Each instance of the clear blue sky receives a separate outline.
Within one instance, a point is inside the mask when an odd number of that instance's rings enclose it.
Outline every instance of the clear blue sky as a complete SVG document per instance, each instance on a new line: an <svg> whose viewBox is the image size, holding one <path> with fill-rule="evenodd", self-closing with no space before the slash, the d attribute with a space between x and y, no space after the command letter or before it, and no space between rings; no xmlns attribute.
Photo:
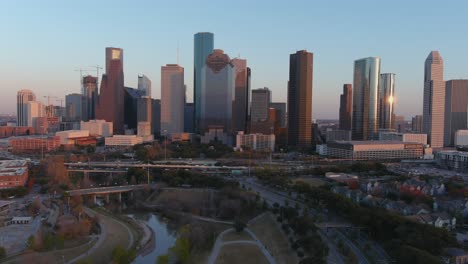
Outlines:
<svg viewBox="0 0 468 264"><path fill-rule="evenodd" d="M184 67L189 99L192 99L193 67L193 34L202 31L209 31L215 33L215 47L222 49L232 57L240 55L247 59L252 71L252 88L269 87L273 92L273 100L286 101L286 85L288 77L289 54L301 49L306 49L314 53L313 118L337 118L339 99L343 83L352 83L353 60L370 56L382 57L382 72L396 72L396 113L408 116L422 113L423 71L424 60L431 50L438 49L445 60L445 79L468 78L468 0L439 1L427 0L423 1L348 1L261 1L257 0L217 1L46 1L24 1L17 0L0 2L0 85L2 93L0 99L0 113L15 113L16 91L20 89L32 89L41 100L44 95L53 95L62 97L66 94L80 91L79 74L75 69L92 65L104 65L105 46L120 47L124 49L125 84L135 88L139 72L151 77L153 84L153 97L160 98L160 67L168 63L176 63L177 42L180 50L180 64Z"/></svg>

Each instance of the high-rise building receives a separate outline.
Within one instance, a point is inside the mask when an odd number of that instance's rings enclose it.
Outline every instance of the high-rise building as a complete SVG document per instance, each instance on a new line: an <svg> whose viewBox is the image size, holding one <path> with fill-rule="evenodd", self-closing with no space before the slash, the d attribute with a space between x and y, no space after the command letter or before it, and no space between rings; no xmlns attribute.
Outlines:
<svg viewBox="0 0 468 264"><path fill-rule="evenodd" d="M26 112L27 122L26 126L33 127L35 131L42 131L42 130L38 125L37 119L40 117L45 117L46 115L45 105L43 103L36 101L30 101L26 103Z"/></svg>
<svg viewBox="0 0 468 264"><path fill-rule="evenodd" d="M23 89L17 92L17 126L28 126L28 121L29 117L27 115L27 103L31 101L35 101L36 97L32 91Z"/></svg>
<svg viewBox="0 0 468 264"><path fill-rule="evenodd" d="M340 95L339 121L339 128L342 130L351 130L352 123L352 84L344 84L343 87L343 94Z"/></svg>
<svg viewBox="0 0 468 264"><path fill-rule="evenodd" d="M444 135L444 146L454 146L454 135L457 130L468 129L468 80L450 80L446 82L445 105L445 122L444 126L445 130Z"/></svg>
<svg viewBox="0 0 468 264"><path fill-rule="evenodd" d="M202 68L205 67L208 55L212 54L214 49L214 34L207 32L201 32L194 35L194 86L194 117L194 129L196 133L200 133L199 124L200 126L202 111L202 105L201 101L203 96L206 96L206 91L203 90L202 85L202 81L203 77Z"/></svg>
<svg viewBox="0 0 468 264"><path fill-rule="evenodd" d="M353 96L352 134L353 140L366 140L375 139L378 135L378 95L378 85L380 74L380 58L376 57L369 57L354 61L354 73Z"/></svg>
<svg viewBox="0 0 468 264"><path fill-rule="evenodd" d="M66 95L65 99L66 103L66 115L67 121L81 121L82 119L82 113L83 97L81 94L73 93L75 94L70 94Z"/></svg>
<svg viewBox="0 0 468 264"><path fill-rule="evenodd" d="M185 96L184 73L184 68L176 64L169 64L161 67L161 133L167 136L176 133L180 133L184 132L184 118Z"/></svg>
<svg viewBox="0 0 468 264"><path fill-rule="evenodd" d="M412 127L411 131L414 133L420 133L424 130L422 130L423 125L423 119L422 115L415 115L417 116L412 117Z"/></svg>
<svg viewBox="0 0 468 264"><path fill-rule="evenodd" d="M250 128L249 132L252 133L270 134L273 132L272 129L275 126L270 122L269 115L269 111L271 100L271 91L266 87L264 88L256 89L252 90L251 112L250 115Z"/></svg>
<svg viewBox="0 0 468 264"><path fill-rule="evenodd" d="M140 122L148 122L151 126L152 117L152 113L151 98L148 96L142 96L138 98L137 113L137 124Z"/></svg>
<svg viewBox="0 0 468 264"><path fill-rule="evenodd" d="M156 135L160 135L161 122L161 100L157 99L151 99L151 106L152 110L151 119L151 125L152 133Z"/></svg>
<svg viewBox="0 0 468 264"><path fill-rule="evenodd" d="M439 148L443 147L444 139L444 121L445 99L445 84L443 74L443 60L438 51L431 51L425 62L424 85L423 112L423 132L427 134L429 143L434 148Z"/></svg>
<svg viewBox="0 0 468 264"><path fill-rule="evenodd" d="M106 72L102 78L98 103L96 110L96 118L105 120L113 123L114 134L123 133L124 129L124 84L123 61L123 50L119 48L106 48Z"/></svg>
<svg viewBox="0 0 468 264"><path fill-rule="evenodd" d="M84 76L82 81L83 83L83 96L82 115L82 119L85 121L91 120L95 119L96 115L96 106L98 98L98 86L97 88L98 81L98 77L93 77L95 76L87 75L89 76Z"/></svg>
<svg viewBox="0 0 468 264"><path fill-rule="evenodd" d="M185 103L184 112L184 132L189 133L193 133L194 131L193 123L194 124L193 118L194 118L193 114L194 108L194 104L192 103Z"/></svg>
<svg viewBox="0 0 468 264"><path fill-rule="evenodd" d="M235 68L235 90L234 94L233 117L233 129L235 132L240 131L245 131L247 128L248 115L249 105L250 83L250 72L247 67L247 60L243 59L236 58L231 61Z"/></svg>
<svg viewBox="0 0 468 264"><path fill-rule="evenodd" d="M282 102L271 102L270 104L270 108L273 108L277 110L276 113L277 117L276 117L279 122L279 127L285 128L287 123L286 103Z"/></svg>
<svg viewBox="0 0 468 264"><path fill-rule="evenodd" d="M380 73L379 88L378 102L379 120L379 129L389 129L393 127L394 102L395 77L395 73Z"/></svg>
<svg viewBox="0 0 468 264"><path fill-rule="evenodd" d="M208 131L210 127L217 127L218 130L221 129L229 136L233 136L232 129L232 110L234 90L235 80L235 69L228 55L221 50L215 49L212 54L210 54L206 60L206 64L202 69L202 76L201 87L202 95L196 104L200 103L201 109L199 126L201 134L203 134ZM229 145L233 142L223 142Z"/></svg>
<svg viewBox="0 0 468 264"><path fill-rule="evenodd" d="M302 50L290 55L289 79L288 86L288 100L287 104L288 110L288 145L299 147L310 147L312 142L312 94L313 72L313 53L307 52L306 50Z"/></svg>
<svg viewBox="0 0 468 264"><path fill-rule="evenodd" d="M269 120L268 119L269 110L271 99L271 91L266 87L258 89L256 89L252 90L252 97L251 110L250 117L252 122Z"/></svg>
<svg viewBox="0 0 468 264"><path fill-rule="evenodd" d="M138 90L140 90L141 91L143 95L150 97L151 97L151 86L152 82L151 81L147 76L143 75L139 76L138 77Z"/></svg>
<svg viewBox="0 0 468 264"><path fill-rule="evenodd" d="M135 88L124 87L124 123L126 129L133 129L131 130L137 129L138 118L147 118L146 113L141 112L139 114L138 110L142 111L144 107L139 104L145 103L143 98L144 96L144 92Z"/></svg>

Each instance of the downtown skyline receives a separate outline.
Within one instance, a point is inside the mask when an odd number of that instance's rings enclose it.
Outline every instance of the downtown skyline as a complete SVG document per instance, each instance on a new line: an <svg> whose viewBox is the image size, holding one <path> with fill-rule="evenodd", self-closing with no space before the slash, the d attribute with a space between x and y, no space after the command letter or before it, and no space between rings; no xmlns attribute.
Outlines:
<svg viewBox="0 0 468 264"><path fill-rule="evenodd" d="M297 21L276 21L280 6L274 4L259 14L265 21L257 21L253 15L257 2L235 29L230 27L228 22L216 19L220 14L213 14L212 21L205 19L196 22L192 13L201 10L190 6L181 11L188 18L173 25L164 21L162 11L172 12L176 10L174 6L147 7L160 16L145 17L142 21L123 20L116 22L124 34L116 34L116 29L106 29L103 18L89 18L95 22L102 22L97 30L87 26L91 22L78 23L74 14L62 25L57 25L53 22L72 12L81 10L79 6L58 7L62 12L43 21L43 26L36 29L31 23L17 20L24 15L14 18L17 23L4 21L3 31L14 37L3 44L1 71L6 75L1 79L4 92L0 106L0 113L15 113L15 105L12 99L20 89L34 90L39 100L46 101L42 96L50 95L62 97L67 94L80 92L80 75L74 70L80 68L90 69L87 73L95 75L95 71L89 65L103 65L104 57L101 50L110 46L122 48L125 52L125 86L136 87L137 74L146 74L153 82L153 98L160 98L160 66L177 62L177 49L179 45L179 64L184 67L188 101L193 101L193 34L204 31L212 32L215 36L214 49L222 49L234 59L240 54L242 59L247 59L249 66L252 70L251 89L267 87L272 91L274 101L287 102L288 55L302 48L314 53L314 77L313 118L338 118L339 98L343 83L353 83L353 62L358 59L371 56L381 57L382 63L381 72L396 72L396 84L395 113L407 117L422 113L424 59L431 50L438 50L444 58L445 80L468 77L464 64L468 56L462 52L467 43L466 37L462 37L456 42L448 42L443 39L461 26L456 15L432 27L433 33L438 34L440 38L425 35L429 31L423 23L435 24L427 20L430 16L439 15L436 8L442 8L440 3L435 7L425 7L415 12L416 6L409 6L407 11L399 11L399 21L390 22L388 15L381 15L382 30L364 25L364 19L357 18L351 19L349 25L343 24L350 15L337 16L344 12L346 4L342 4L329 19L318 14L319 9L331 11L332 7L321 4L309 5L317 10L310 10L310 15L302 11L298 12ZM116 15L132 16L137 11L143 15L149 12L144 10L145 5L131 7L125 6L113 10ZM96 41L83 43L78 32L88 29L91 37L95 37ZM22 7L18 6L7 6L1 10L11 10L10 14L4 14L2 19L10 17ZM59 38L61 43L54 43L45 38L37 41L38 33ZM34 4L23 12L37 18L45 16L34 12ZM407 29L396 32L404 21L410 23ZM354 37L345 31L351 26L355 26ZM63 31L69 23L73 32ZM413 20L409 19L410 11L415 11ZM218 9L207 5L207 12ZM384 44L390 40L397 41L391 45ZM103 11L99 4L94 12ZM390 30L391 34L384 34L382 29ZM260 32L270 24L272 28ZM46 4L45 9L55 10ZM452 6L453 12L461 12ZM34 44L25 46L26 41ZM324 27L320 31L317 25ZM55 25L48 29L42 28ZM341 42L335 41L342 38Z"/></svg>

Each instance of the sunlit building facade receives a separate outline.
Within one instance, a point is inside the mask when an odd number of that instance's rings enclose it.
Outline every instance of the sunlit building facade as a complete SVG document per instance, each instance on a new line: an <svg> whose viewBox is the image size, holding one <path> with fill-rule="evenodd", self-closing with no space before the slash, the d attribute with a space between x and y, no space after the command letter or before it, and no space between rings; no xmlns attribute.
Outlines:
<svg viewBox="0 0 468 264"><path fill-rule="evenodd" d="M17 92L17 126L28 126L28 122L27 105L28 102L37 100L35 94L30 90L26 90L24 89Z"/></svg>
<svg viewBox="0 0 468 264"><path fill-rule="evenodd" d="M380 73L379 88L378 104L379 112L379 129L388 129L393 128L394 102L395 96L394 92L395 88L395 73Z"/></svg>
<svg viewBox="0 0 468 264"><path fill-rule="evenodd" d="M445 85L443 73L443 60L438 51L431 51L425 62L424 81L423 115L423 132L427 134L429 143L432 148L442 148L444 144L444 122L445 100Z"/></svg>
<svg viewBox="0 0 468 264"><path fill-rule="evenodd" d="M369 140L377 137L378 125L378 102L379 92L380 64L380 58L376 57L369 57L354 61L353 107L352 126L352 136L353 140Z"/></svg>

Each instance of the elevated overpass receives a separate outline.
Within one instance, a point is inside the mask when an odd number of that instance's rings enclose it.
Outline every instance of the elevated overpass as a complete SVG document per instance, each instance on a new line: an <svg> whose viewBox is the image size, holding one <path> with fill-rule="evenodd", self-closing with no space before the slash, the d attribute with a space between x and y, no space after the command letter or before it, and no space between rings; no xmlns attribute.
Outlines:
<svg viewBox="0 0 468 264"><path fill-rule="evenodd" d="M92 197L94 199L94 203L96 203L96 196L104 196L107 202L109 202L109 194L117 194L119 202L121 201L121 194L125 192L131 192L137 190L141 190L147 188L152 188L154 185L142 184L137 185L114 186L106 187L91 188L83 189L79 189L67 191L65 192L71 196L83 196L87 195Z"/></svg>
<svg viewBox="0 0 468 264"><path fill-rule="evenodd" d="M73 169L81 171L85 170L89 170L89 172L94 172L89 168L150 168L173 169L190 169L213 170L247 170L249 167L241 166L210 166L204 165L182 164L151 164L139 163L131 162L133 163L123 162L87 162L83 163L79 162L77 163L65 163L64 165L68 167L69 169Z"/></svg>

